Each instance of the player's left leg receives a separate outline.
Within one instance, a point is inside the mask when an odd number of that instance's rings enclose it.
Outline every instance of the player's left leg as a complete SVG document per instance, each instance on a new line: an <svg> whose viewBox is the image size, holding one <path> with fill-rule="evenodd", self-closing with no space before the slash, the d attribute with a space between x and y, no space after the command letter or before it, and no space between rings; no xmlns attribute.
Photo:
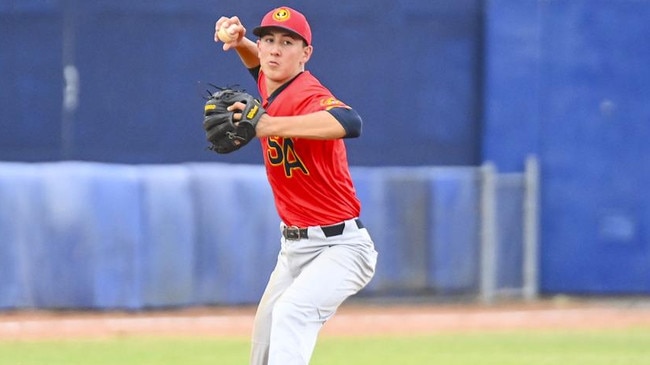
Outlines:
<svg viewBox="0 0 650 365"><path fill-rule="evenodd" d="M374 274L377 256L373 243L365 229L347 228L342 235L328 238L311 231L309 240L299 242L300 247L296 248L297 252L310 250L310 248L321 247L320 253L312 260L306 263L299 275L275 304L272 312L271 342L269 350L269 365L307 365L313 352L318 334L323 324L335 313L337 309L346 299L366 286Z"/></svg>

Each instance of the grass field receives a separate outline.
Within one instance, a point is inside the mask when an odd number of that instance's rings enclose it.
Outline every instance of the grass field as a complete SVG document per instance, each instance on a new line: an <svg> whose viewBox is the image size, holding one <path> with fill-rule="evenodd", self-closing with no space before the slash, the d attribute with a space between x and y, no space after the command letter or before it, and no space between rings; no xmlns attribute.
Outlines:
<svg viewBox="0 0 650 365"><path fill-rule="evenodd" d="M318 343L311 365L375 365L386 364L405 365L442 364L446 365L515 364L538 365L546 364L593 365L633 364L638 365L650 364L650 329L640 329L630 330L619 329L604 331L523 331L444 334L404 337L375 336L369 337L323 337ZM165 338L124 336L107 339L67 340L0 341L0 365L208 365L247 365L249 343L246 338L225 339L215 338Z"/></svg>

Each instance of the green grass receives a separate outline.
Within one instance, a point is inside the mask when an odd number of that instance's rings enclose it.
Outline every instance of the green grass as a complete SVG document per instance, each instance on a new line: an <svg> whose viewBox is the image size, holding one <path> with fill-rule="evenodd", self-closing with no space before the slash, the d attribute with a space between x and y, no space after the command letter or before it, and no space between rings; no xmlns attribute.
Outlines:
<svg viewBox="0 0 650 365"><path fill-rule="evenodd" d="M481 365L512 365L516 364L537 365L547 364L558 365L588 365L643 364L650 365L650 330L641 331L593 332L548 333L528 333L524 332L445 335L405 338L364 339L354 340L333 339L320 342L311 365L368 364L389 364L404 365L408 364Z"/></svg>
<svg viewBox="0 0 650 365"><path fill-rule="evenodd" d="M113 339L91 340L29 341L0 342L0 365L138 365L182 364L186 365L215 364L247 364L249 345L245 339L192 339L122 337Z"/></svg>
<svg viewBox="0 0 650 365"><path fill-rule="evenodd" d="M533 365L552 364L585 365L650 364L650 329L640 330L549 332L517 332L501 333L445 334L426 336L400 337L322 338L319 342L310 365L379 365L383 364L410 365L442 364L447 365L501 365L520 364ZM249 346L247 339L187 339L121 337L101 340L19 341L0 341L0 365L175 365L247 365Z"/></svg>

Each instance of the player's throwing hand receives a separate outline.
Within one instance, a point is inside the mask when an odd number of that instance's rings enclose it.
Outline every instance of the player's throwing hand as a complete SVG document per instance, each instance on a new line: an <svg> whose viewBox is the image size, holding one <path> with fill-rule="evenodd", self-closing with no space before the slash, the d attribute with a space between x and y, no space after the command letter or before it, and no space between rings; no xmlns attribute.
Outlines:
<svg viewBox="0 0 650 365"><path fill-rule="evenodd" d="M246 33L246 30L241 23L237 16L231 17L221 17L215 24L214 42L223 42L223 50L226 51L236 46L242 40Z"/></svg>

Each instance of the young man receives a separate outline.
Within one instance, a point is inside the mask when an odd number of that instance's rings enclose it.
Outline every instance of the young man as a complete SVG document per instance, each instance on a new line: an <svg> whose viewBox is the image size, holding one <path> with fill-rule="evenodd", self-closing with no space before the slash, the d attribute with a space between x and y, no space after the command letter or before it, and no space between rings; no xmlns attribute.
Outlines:
<svg viewBox="0 0 650 365"><path fill-rule="evenodd" d="M251 365L304 365L309 363L321 327L347 298L365 287L374 275L377 256L372 239L360 220L360 202L357 198L348 167L344 138L358 137L361 132L361 118L353 109L333 96L305 67L313 52L311 28L303 14L289 7L279 7L267 13L252 33L260 38L255 42L245 37L246 30L237 17L221 17L215 24L215 41L219 42L218 31L223 26L231 39L223 45L224 51L235 49L244 65L256 79L265 112L256 127L256 136L260 138L268 178L281 222L281 247L276 266L271 275L257 310L252 338ZM230 109L243 109L236 102Z"/></svg>

